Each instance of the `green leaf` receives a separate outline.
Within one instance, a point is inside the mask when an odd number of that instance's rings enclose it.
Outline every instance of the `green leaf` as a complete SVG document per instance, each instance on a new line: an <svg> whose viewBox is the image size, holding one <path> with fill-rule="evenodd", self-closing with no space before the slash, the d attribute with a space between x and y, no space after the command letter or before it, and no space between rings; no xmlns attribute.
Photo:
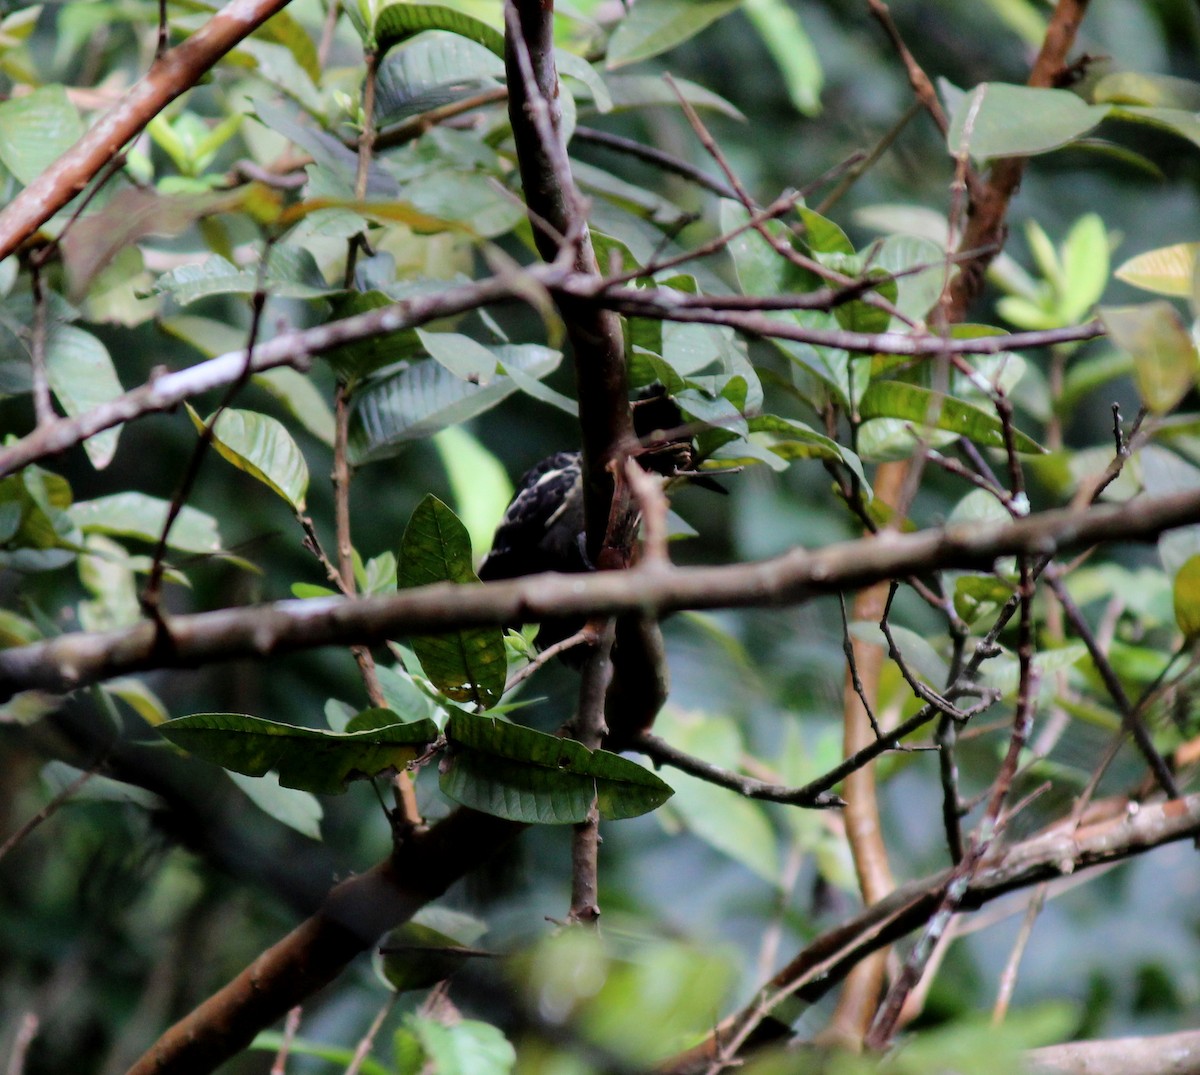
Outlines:
<svg viewBox="0 0 1200 1075"><path fill-rule="evenodd" d="M0 104L0 160L23 184L29 184L83 137L84 127L78 112L61 85L49 85L38 88L23 96L11 97Z"/></svg>
<svg viewBox="0 0 1200 1075"><path fill-rule="evenodd" d="M212 255L200 265L184 265L163 274L155 282L151 292L168 294L181 305L187 305L200 299L220 295L253 295L260 286L272 297L310 300L329 297L336 290L326 284L311 253L299 248L276 244L271 250L267 271L261 281L257 268L240 269L218 255Z"/></svg>
<svg viewBox="0 0 1200 1075"><path fill-rule="evenodd" d="M1100 308L1100 316L1114 344L1133 357L1135 382L1144 401L1152 412L1162 414L1174 408L1195 383L1198 371L1196 347L1174 306L1163 299L1132 306Z"/></svg>
<svg viewBox="0 0 1200 1075"><path fill-rule="evenodd" d="M375 119L379 126L387 126L500 84L504 74L503 61L488 49L456 34L436 33L411 41L404 48L391 51L380 64L376 84Z"/></svg>
<svg viewBox="0 0 1200 1075"><path fill-rule="evenodd" d="M934 391L898 381L876 381L869 386L860 403L859 412L863 420L883 418L901 419L921 427L932 427L965 437L982 446L1004 448L1003 426L998 417L970 404ZM1024 433L1014 429L1013 434L1016 450L1022 453L1043 453L1044 449Z"/></svg>
<svg viewBox="0 0 1200 1075"><path fill-rule="evenodd" d="M80 530L133 537L154 544L159 540L169 507L169 501L135 492L115 494L73 504L67 512ZM168 538L168 545L181 551L193 553L213 553L221 551L221 542L216 518L186 504L178 514Z"/></svg>
<svg viewBox="0 0 1200 1075"><path fill-rule="evenodd" d="M1150 250L1129 259L1115 270L1114 275L1119 279L1136 287L1166 296L1187 298L1193 294L1196 258L1200 251L1200 242L1187 242Z"/></svg>
<svg viewBox="0 0 1200 1075"><path fill-rule="evenodd" d="M1200 83L1187 79L1150 73L1130 71L1117 71L1102 77L1092 88L1091 96L1095 102L1188 110L1192 112L1200 111Z"/></svg>
<svg viewBox="0 0 1200 1075"><path fill-rule="evenodd" d="M323 809L319 801L309 792L282 786L275 774L267 773L260 777L252 777L230 771L229 777L259 809L281 823L314 840L321 840L320 825L323 815Z"/></svg>
<svg viewBox="0 0 1200 1075"><path fill-rule="evenodd" d="M310 34L298 21L285 11L278 11L256 31L256 36L270 39L284 46L291 54L295 61L314 83L320 82L321 76L321 68L316 47Z"/></svg>
<svg viewBox="0 0 1200 1075"><path fill-rule="evenodd" d="M739 7L742 0L639 0L628 11L610 38L607 54L607 65L610 69L647 59L665 52L699 33L710 24Z"/></svg>
<svg viewBox="0 0 1200 1075"><path fill-rule="evenodd" d="M451 7L414 0L407 0L401 3L393 3L383 8L376 17L374 28L378 51L381 55L397 44L419 33L432 30L448 31L482 45L497 56L504 57L504 35L492 26Z"/></svg>
<svg viewBox="0 0 1200 1075"><path fill-rule="evenodd" d="M783 78L792 104L804 115L813 116L820 112L820 92L825 78L819 56L795 9L784 0L744 0L743 8L771 55Z"/></svg>
<svg viewBox="0 0 1200 1075"><path fill-rule="evenodd" d="M443 634L412 638L412 645L426 674L442 693L454 700L488 708L496 704L503 693L507 674L507 661L501 628L467 628ZM400 589L446 581L463 584L480 582L474 571L470 535L453 511L431 493L415 509L403 536L398 557L397 585Z"/></svg>
<svg viewBox="0 0 1200 1075"><path fill-rule="evenodd" d="M672 779L675 793L664 813L675 816L697 837L744 866L772 885L780 885L779 843L763 804L743 798L712 784L684 774L675 774ZM734 720L706 713L699 715L674 713L669 706L657 719L656 731L679 749L714 764L725 766L745 754L745 745Z"/></svg>
<svg viewBox="0 0 1200 1075"><path fill-rule="evenodd" d="M92 334L72 325L55 323L48 330L46 344L46 373L52 390L68 416L80 415L121 395L123 391L110 355L102 342ZM121 427L116 426L89 437L83 444L89 458L95 469L103 469L110 463L115 452Z"/></svg>
<svg viewBox="0 0 1200 1075"><path fill-rule="evenodd" d="M220 414L213 432L212 445L220 455L239 469L251 475L284 499L297 514L304 511L309 478L307 465L300 450L282 423L270 416L246 410L227 409ZM211 419L202 419L189 404L187 410L197 430L202 431Z"/></svg>
<svg viewBox="0 0 1200 1075"><path fill-rule="evenodd" d="M402 769L439 735L436 725L430 720L405 723L398 721L386 727L339 733L292 726L252 716L233 713L197 713L166 722L156 729L172 743L236 773L258 778L270 770L277 770L281 786L324 794L343 793L349 780L370 778L385 772Z"/></svg>
<svg viewBox="0 0 1200 1075"><path fill-rule="evenodd" d="M459 803L496 816L530 824L567 824L585 821L594 798L602 817L613 819L632 817L654 810L671 796L673 790L654 774L633 762L603 750L591 751L574 741L485 717L455 713L447 724L446 734L452 748L442 766L441 791Z"/></svg>
<svg viewBox="0 0 1200 1075"><path fill-rule="evenodd" d="M607 77L606 82L612 101L614 112L653 106L678 106L678 97L661 77L652 75L621 75ZM686 101L698 110L715 111L737 121L745 122L746 116L729 101L708 89L686 79L675 78L675 87Z"/></svg>
<svg viewBox="0 0 1200 1075"><path fill-rule="evenodd" d="M952 111L947 139L949 151L954 157L965 151L977 161L1016 156L1028 156L1051 151L1070 143L1097 125L1108 113L1108 107L1088 105L1076 95L1064 90L1037 88L999 83L982 83L959 100Z"/></svg>
<svg viewBox="0 0 1200 1075"><path fill-rule="evenodd" d="M395 373L384 375L368 383L355 395L352 403L350 437L351 459L356 464L387 458L398 453L410 440L423 439L448 426L458 424L493 407L518 389L515 381L507 375L497 375L480 384L461 379L433 361L418 361ZM539 380L556 369L562 358L561 352L537 345L500 345L489 350L507 370L514 367Z"/></svg>
<svg viewBox="0 0 1200 1075"><path fill-rule="evenodd" d="M1173 597L1176 622L1187 639L1194 638L1200 631L1200 555L1193 555L1184 562L1173 580Z"/></svg>
<svg viewBox="0 0 1200 1075"><path fill-rule="evenodd" d="M1109 265L1109 248L1107 231L1101 216L1088 212L1074 223L1062 245L1063 286L1061 300L1061 312L1065 321L1072 323L1079 321L1102 296L1108 281Z"/></svg>
<svg viewBox="0 0 1200 1075"><path fill-rule="evenodd" d="M436 434L433 440L447 474L457 513L468 531L473 549L485 549L489 546L496 527L513 495L513 485L503 465L480 441L460 426L452 426Z"/></svg>
<svg viewBox="0 0 1200 1075"><path fill-rule="evenodd" d="M434 905L422 908L410 921L390 931L380 943L376 969L389 986L397 992L425 989L452 976L472 956L461 949L472 947L487 930L486 924L472 916Z"/></svg>
<svg viewBox="0 0 1200 1075"><path fill-rule="evenodd" d="M516 1063L516 1051L498 1027L478 1020L464 1019L450 1025L434 1018L409 1013L405 1018L405 1030L416 1036L427 1062L421 1070L435 1071L440 1075L509 1075Z"/></svg>

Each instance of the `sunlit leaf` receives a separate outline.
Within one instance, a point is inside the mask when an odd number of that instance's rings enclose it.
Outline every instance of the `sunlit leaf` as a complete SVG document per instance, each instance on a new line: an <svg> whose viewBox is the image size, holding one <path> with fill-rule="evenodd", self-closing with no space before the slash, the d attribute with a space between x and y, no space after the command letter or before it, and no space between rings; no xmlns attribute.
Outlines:
<svg viewBox="0 0 1200 1075"><path fill-rule="evenodd" d="M758 32L783 77L791 101L798 111L810 117L820 112L820 94L825 78L819 56L794 7L785 0L744 0L743 9Z"/></svg>
<svg viewBox="0 0 1200 1075"><path fill-rule="evenodd" d="M607 66L613 68L647 59L671 49L699 33L711 23L735 10L742 0L638 0L627 12L610 39L607 55Z"/></svg>
<svg viewBox="0 0 1200 1075"><path fill-rule="evenodd" d="M167 721L156 729L174 744L209 761L246 776L259 777L272 769L278 772L280 785L321 794L341 794L350 780L370 778L381 773L402 769L439 734L432 721L399 722L379 728L343 733L298 727L243 714L229 713L199 713Z"/></svg>
<svg viewBox="0 0 1200 1075"><path fill-rule="evenodd" d="M1186 560L1177 572L1173 581L1173 596L1176 621L1180 629L1187 638L1194 638L1200 631L1200 555L1193 555Z"/></svg>
<svg viewBox="0 0 1200 1075"><path fill-rule="evenodd" d="M977 161L1016 156L1027 156L1051 151L1070 143L1096 126L1108 113L1108 107L1088 105L1076 95L1064 90L1037 88L1000 83L982 83L961 99L951 113L947 142L952 156L965 151Z"/></svg>
<svg viewBox="0 0 1200 1075"><path fill-rule="evenodd" d="M919 427L927 426L963 436L982 446L1004 448L1003 425L998 417L968 403L922 387L897 381L875 381L868 388L859 405L860 416L864 419L879 418L902 419ZM1024 433L1014 429L1013 435L1016 451L1023 453L1042 453L1044 449Z"/></svg>
<svg viewBox="0 0 1200 1075"><path fill-rule="evenodd" d="M46 371L51 389L66 413L71 416L87 413L122 394L123 390L108 350L97 337L76 326L57 323L50 327L46 341ZM114 456L121 427L115 426L96 434L84 441L84 447L93 466L99 469L106 468Z"/></svg>
<svg viewBox="0 0 1200 1075"><path fill-rule="evenodd" d="M1196 260L1200 250L1200 242L1186 242L1150 250L1129 259L1120 265L1113 273L1117 278L1131 285L1159 294L1174 297L1189 297L1193 294Z"/></svg>
<svg viewBox="0 0 1200 1075"><path fill-rule="evenodd" d="M212 434L212 445L220 455L239 469L251 475L280 496L297 512L304 512L309 478L307 465L301 452L284 425L275 418L256 412L231 408L221 412ZM188 412L197 430L203 430L210 419L202 419L189 404Z"/></svg>
<svg viewBox="0 0 1200 1075"><path fill-rule="evenodd" d="M126 492L75 503L68 510L70 517L85 532L97 532L133 537L152 544L158 542L169 508L169 501L136 492ZM186 552L211 553L221 551L221 542L216 518L186 504L178 514L168 538L169 546Z"/></svg>
<svg viewBox="0 0 1200 1075"><path fill-rule="evenodd" d="M1155 301L1132 306L1100 308L1100 316L1113 342L1133 356L1135 381L1148 408L1155 413L1165 413L1176 406L1195 382L1200 369L1195 345L1174 306L1164 300Z"/></svg>
<svg viewBox="0 0 1200 1075"><path fill-rule="evenodd" d="M424 438L448 426L462 422L491 408L516 391L518 387L510 376L495 376L486 385L473 383L456 376L433 360L415 362L403 369L371 382L355 395L352 405L350 439L351 455L355 464L386 458L396 454L410 441ZM558 367L562 353L536 344L498 346L490 350L507 370L514 366L530 376L541 379Z"/></svg>
<svg viewBox="0 0 1200 1075"><path fill-rule="evenodd" d="M259 777L248 776L230 770L229 777L259 809L281 823L314 840L321 840L320 825L323 815L323 808L320 802L311 792L283 786L275 774L267 773Z"/></svg>

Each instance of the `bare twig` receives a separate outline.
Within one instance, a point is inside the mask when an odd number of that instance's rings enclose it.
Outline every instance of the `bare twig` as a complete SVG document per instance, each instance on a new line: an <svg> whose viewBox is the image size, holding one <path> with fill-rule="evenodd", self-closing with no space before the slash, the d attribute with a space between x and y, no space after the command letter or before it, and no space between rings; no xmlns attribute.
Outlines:
<svg viewBox="0 0 1200 1075"><path fill-rule="evenodd" d="M840 807L846 805L840 797L827 791L813 795L801 789L782 786L739 774L707 762L679 750L658 736L651 733L644 733L632 743L632 748L644 753L657 765L667 765L712 784L729 789L748 798L802 807L823 809Z"/></svg>
<svg viewBox="0 0 1200 1075"><path fill-rule="evenodd" d="M270 1075L286 1075L286 1065L292 1043L298 1031L303 1011L302 1006L297 1005L288 1011L285 1021L282 1039L272 1064Z"/></svg>
<svg viewBox="0 0 1200 1075"><path fill-rule="evenodd" d="M101 761L81 773L24 823L0 845L0 861L42 823L52 816L75 795L92 776L96 773L103 762Z"/></svg>

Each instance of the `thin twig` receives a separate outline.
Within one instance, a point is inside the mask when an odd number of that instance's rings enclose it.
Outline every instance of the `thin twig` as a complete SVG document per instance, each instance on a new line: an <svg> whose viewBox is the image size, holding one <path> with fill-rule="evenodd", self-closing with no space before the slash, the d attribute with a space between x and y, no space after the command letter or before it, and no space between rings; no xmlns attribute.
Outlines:
<svg viewBox="0 0 1200 1075"><path fill-rule="evenodd" d="M103 761L99 761L88 770L82 772L23 824L0 845L0 861L42 823L51 817L76 794L91 777L95 775Z"/></svg>
<svg viewBox="0 0 1200 1075"><path fill-rule="evenodd" d="M739 774L704 761L677 749L660 737L648 732L637 737L632 747L649 757L656 765L667 765L712 784L734 791L744 797L806 808L821 809L837 808L846 805L842 799L831 792L823 792L813 795L802 789L783 786Z"/></svg>
<svg viewBox="0 0 1200 1075"><path fill-rule="evenodd" d="M286 1066L291 1047L299 1028L303 1011L302 1006L297 1005L290 1009L286 1017L281 1041L272 1064L270 1075L286 1075Z"/></svg>

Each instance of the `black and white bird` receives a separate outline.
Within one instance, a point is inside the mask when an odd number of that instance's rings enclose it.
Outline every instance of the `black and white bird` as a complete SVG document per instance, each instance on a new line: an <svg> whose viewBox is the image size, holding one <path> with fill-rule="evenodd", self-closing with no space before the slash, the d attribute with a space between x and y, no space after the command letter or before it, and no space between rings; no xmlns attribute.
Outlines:
<svg viewBox="0 0 1200 1075"><path fill-rule="evenodd" d="M593 569L587 556L583 499L581 453L564 451L544 458L522 476L494 536L492 547L478 570L483 581L510 579L545 571L576 573ZM660 385L644 392L632 405L634 428L644 447L637 457L644 469L669 477L689 473L694 461L692 438L677 435L685 420Z"/></svg>

